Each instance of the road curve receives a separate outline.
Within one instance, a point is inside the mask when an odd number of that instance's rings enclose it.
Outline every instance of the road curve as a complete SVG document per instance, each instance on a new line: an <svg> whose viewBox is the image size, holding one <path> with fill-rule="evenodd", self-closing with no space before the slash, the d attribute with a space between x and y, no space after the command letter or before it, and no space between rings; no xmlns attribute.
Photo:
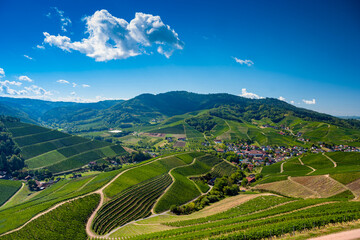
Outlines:
<svg viewBox="0 0 360 240"><path fill-rule="evenodd" d="M360 229L355 229L353 230L345 231L331 234L323 236L312 238L307 239L309 240L340 240L338 239L345 240L355 240L360 239Z"/></svg>

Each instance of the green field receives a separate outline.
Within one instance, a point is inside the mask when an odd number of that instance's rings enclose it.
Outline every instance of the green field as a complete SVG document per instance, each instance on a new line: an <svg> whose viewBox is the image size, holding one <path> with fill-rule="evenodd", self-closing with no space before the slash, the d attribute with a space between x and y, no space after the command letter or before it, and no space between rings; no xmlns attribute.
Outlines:
<svg viewBox="0 0 360 240"><path fill-rule="evenodd" d="M101 235L107 233L116 227L120 226L132 221L151 215L151 209L156 201L162 193L172 182L171 178L167 173L158 177L153 178L131 187L124 191L119 196L108 202L100 209L93 223L93 228L95 232Z"/></svg>
<svg viewBox="0 0 360 240"><path fill-rule="evenodd" d="M348 222L360 218L360 203L343 201L333 203L334 199L313 199L303 200L279 197L277 196L259 196L226 211L204 217L191 217L190 215L188 220L176 220L179 218L165 217L159 221L139 221L139 225L138 233L133 233L129 232L124 236L128 239L202 239L258 239L278 237L288 233L292 234L296 232L319 227L332 223ZM114 233L110 237L115 237L122 236Z"/></svg>
<svg viewBox="0 0 360 240"><path fill-rule="evenodd" d="M1 206L19 190L22 185L21 182L17 181L5 180L0 180L0 206Z"/></svg>
<svg viewBox="0 0 360 240"><path fill-rule="evenodd" d="M20 146L22 156L26 159L25 164L31 169L46 168L55 173L66 171L82 167L83 166L92 161L97 161L102 159L105 157L114 157L114 156L126 154L125 150L121 146L95 140L91 141L80 137L74 136L54 130L52 130L38 126L24 123L17 123L14 128L9 128L9 130L15 137L12 139ZM8 122L5 125L13 124Z"/></svg>
<svg viewBox="0 0 360 240"><path fill-rule="evenodd" d="M169 209L173 205L179 206L186 203L199 196L201 193L198 189L195 183L188 178L190 176L195 176L207 173L211 170L213 166L221 162L222 160L212 156L205 155L197 158L194 164L175 169L171 173L175 179L175 181L168 191L162 196L158 202L155 207L155 212L162 212Z"/></svg>
<svg viewBox="0 0 360 240"><path fill-rule="evenodd" d="M149 164L138 167L130 170L123 174L118 178L109 186L104 190L105 195L110 198L112 198L126 189L130 187L152 178L166 173L170 171L174 167L186 165L186 163L179 158L171 156L151 162Z"/></svg>
<svg viewBox="0 0 360 240"><path fill-rule="evenodd" d="M87 235L84 226L89 216L99 203L100 195L94 194L67 203L44 215L36 219L28 224L20 230L10 234L1 237L1 239L8 240L31 239L43 240L56 239L61 239L65 240L70 239L80 239L87 240Z"/></svg>
<svg viewBox="0 0 360 240"><path fill-rule="evenodd" d="M2 224L0 224L0 234L12 229L20 226L31 218L37 214L62 201L94 191L110 181L115 175L124 170L124 169L119 170L103 173L97 175L89 176L71 180L62 180L40 192L32 193L31 195L25 194L21 195L22 199L17 199L16 205L4 206L5 207L0 209L0 219L2 220Z"/></svg>

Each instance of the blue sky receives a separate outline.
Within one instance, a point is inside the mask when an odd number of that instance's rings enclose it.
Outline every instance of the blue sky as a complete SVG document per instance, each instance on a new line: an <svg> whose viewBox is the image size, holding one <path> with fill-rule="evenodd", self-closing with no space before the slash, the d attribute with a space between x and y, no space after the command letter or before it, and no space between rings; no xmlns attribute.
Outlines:
<svg viewBox="0 0 360 240"><path fill-rule="evenodd" d="M360 115L360 3L356 1L258 1L254 0L212 1L95 1L40 0L36 1L19 1L1 0L0 5L0 88L2 96L28 97L52 100L91 101L113 98L118 99L128 99L145 92L157 93L175 90L185 90L200 93L211 93L224 92L247 97L273 97L282 99L297 106L335 115Z"/></svg>

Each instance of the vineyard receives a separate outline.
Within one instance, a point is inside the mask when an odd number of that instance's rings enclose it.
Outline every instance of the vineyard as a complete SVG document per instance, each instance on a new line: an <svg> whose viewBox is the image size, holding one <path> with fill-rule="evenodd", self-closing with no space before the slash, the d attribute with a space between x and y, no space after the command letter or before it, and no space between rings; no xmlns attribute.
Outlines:
<svg viewBox="0 0 360 240"><path fill-rule="evenodd" d="M242 204L225 212L201 218L194 218L190 220L176 221L170 221L165 218L161 225L168 226L172 229L162 231L148 232L144 231L142 235L130 235L126 237L129 239L228 239L259 239L272 237L322 226L332 223L352 221L360 218L360 202L336 202L325 199L314 199L302 200L272 196L261 196ZM151 225L151 220L146 223L139 222L140 225Z"/></svg>
<svg viewBox="0 0 360 240"><path fill-rule="evenodd" d="M120 195L107 203L100 209L97 216L94 221L93 226L94 231L101 235L106 233L117 227L132 221L149 216L151 214L151 210L155 202L166 188L170 185L172 181L170 175L165 174L129 188Z"/></svg>
<svg viewBox="0 0 360 240"><path fill-rule="evenodd" d="M82 239L86 240L87 236L85 231L84 226L88 218L99 202L100 198L96 193L67 203L27 224L25 227L18 231L0 237L3 240L35 239L39 240L60 239L66 240L69 239Z"/></svg>
<svg viewBox="0 0 360 240"><path fill-rule="evenodd" d="M174 205L178 206L186 203L199 196L202 191L199 191L195 183L188 178L188 176L192 176L204 174L210 171L213 166L223 161L219 159L219 158L207 155L196 158L194 163L190 165L174 169L171 173L175 179L175 181L168 191L162 196L158 202L155 207L155 212L159 213L170 209L171 206Z"/></svg>
<svg viewBox="0 0 360 240"><path fill-rule="evenodd" d="M17 181L5 180L0 180L0 206L4 204L21 186L22 185L21 182Z"/></svg>
<svg viewBox="0 0 360 240"><path fill-rule="evenodd" d="M21 153L25 160L25 162L30 169L44 168L45 167L55 173L69 170L79 168L92 161L98 161L106 157L112 157L125 154L125 150L121 146L112 144L107 142L93 141L83 138L71 135L58 131L49 129L34 125L19 122L15 123L11 122L3 122L13 136L13 140L18 144L21 149Z"/></svg>

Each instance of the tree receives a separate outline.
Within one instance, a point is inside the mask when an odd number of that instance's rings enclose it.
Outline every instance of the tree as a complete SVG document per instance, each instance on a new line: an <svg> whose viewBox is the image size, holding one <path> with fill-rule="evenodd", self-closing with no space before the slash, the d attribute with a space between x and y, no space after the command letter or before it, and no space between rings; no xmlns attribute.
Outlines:
<svg viewBox="0 0 360 240"><path fill-rule="evenodd" d="M241 187L242 186L244 187L248 185L248 180L245 178L244 178L241 183Z"/></svg>

